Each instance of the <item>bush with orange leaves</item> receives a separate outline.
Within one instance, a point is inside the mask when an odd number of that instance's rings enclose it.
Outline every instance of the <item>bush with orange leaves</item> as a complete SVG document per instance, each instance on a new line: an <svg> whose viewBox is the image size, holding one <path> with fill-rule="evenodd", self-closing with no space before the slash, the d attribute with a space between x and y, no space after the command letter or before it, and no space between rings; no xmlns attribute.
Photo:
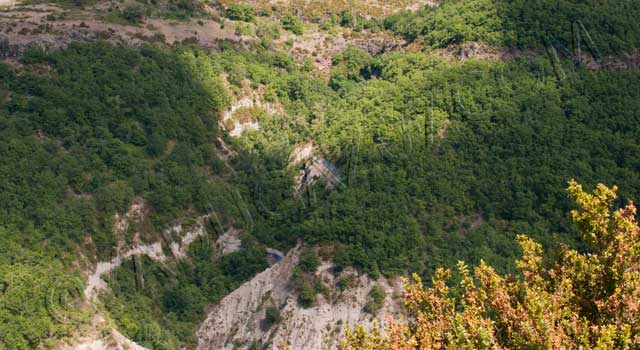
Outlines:
<svg viewBox="0 0 640 350"><path fill-rule="evenodd" d="M524 254L517 264L522 276L500 276L489 266L482 261L471 273L466 265L460 261L458 268L462 277L460 298L454 297L448 287L449 270L440 269L436 272L431 288L425 289L419 277L414 274L412 283L406 283L405 304L409 323L390 320L384 331L377 329L370 333L360 327L347 330L343 345L343 350L520 349L640 349L640 232L636 220L636 208L630 201L624 208L612 211L611 206L616 197L616 186L610 189L600 183L591 195L583 191L582 186L572 180L567 191L580 208L571 212L575 224L591 248L591 253L583 254L562 246L558 259L547 267L543 266L542 246L525 236L519 236L518 241Z"/></svg>

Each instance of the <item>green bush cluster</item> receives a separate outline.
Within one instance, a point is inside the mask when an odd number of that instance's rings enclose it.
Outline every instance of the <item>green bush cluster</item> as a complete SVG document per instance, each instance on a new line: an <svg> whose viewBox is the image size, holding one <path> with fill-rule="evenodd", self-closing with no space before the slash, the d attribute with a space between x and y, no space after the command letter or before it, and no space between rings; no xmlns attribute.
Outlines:
<svg viewBox="0 0 640 350"><path fill-rule="evenodd" d="M298 294L298 301L303 308L308 308L314 305L316 302L318 294L324 294L328 296L330 292L320 277L315 275L315 273L320 263L319 259L315 250L306 247L301 254L299 262L293 273L291 280L294 289Z"/></svg>
<svg viewBox="0 0 640 350"><path fill-rule="evenodd" d="M369 299L364 307L365 312L370 313L368 314L376 315L379 310L384 306L384 302L386 297L386 292L381 286L377 284L373 286L368 295Z"/></svg>
<svg viewBox="0 0 640 350"><path fill-rule="evenodd" d="M282 27L286 30L291 32L294 34L298 35L302 35L304 32L304 26L302 22L295 16L290 14L286 14L288 15L283 16L281 20Z"/></svg>
<svg viewBox="0 0 640 350"><path fill-rule="evenodd" d="M267 326L271 326L279 323L282 319L282 317L280 311L277 307L273 306L268 306L265 312L265 319Z"/></svg>
<svg viewBox="0 0 640 350"><path fill-rule="evenodd" d="M256 15L256 11L254 7L248 4L233 4L228 7L225 13L226 17L232 20L248 22L254 22Z"/></svg>
<svg viewBox="0 0 640 350"><path fill-rule="evenodd" d="M305 249L302 253L298 264L298 268L302 271L308 273L315 273L320 264L319 258L314 250L310 249Z"/></svg>

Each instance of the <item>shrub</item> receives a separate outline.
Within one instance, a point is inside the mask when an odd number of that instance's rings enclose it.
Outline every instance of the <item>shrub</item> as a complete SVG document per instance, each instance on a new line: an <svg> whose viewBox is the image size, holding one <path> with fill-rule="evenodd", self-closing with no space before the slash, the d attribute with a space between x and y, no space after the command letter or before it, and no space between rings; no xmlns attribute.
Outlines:
<svg viewBox="0 0 640 350"><path fill-rule="evenodd" d="M364 310L368 313L374 315L384 306L384 301L386 297L386 293L384 289L378 285L374 285L369 293L369 301L365 305Z"/></svg>
<svg viewBox="0 0 640 350"><path fill-rule="evenodd" d="M309 275L302 272L299 267L294 270L292 278L292 282L294 290L296 290L298 294L298 301L302 307L307 308L312 306L316 302L317 294L316 285L314 276Z"/></svg>
<svg viewBox="0 0 640 350"><path fill-rule="evenodd" d="M129 6L122 11L121 15L128 23L133 24L137 24L141 23L144 18L144 11L142 7L137 5L131 5L133 6Z"/></svg>
<svg viewBox="0 0 640 350"><path fill-rule="evenodd" d="M250 5L246 4L234 4L229 7L226 12L226 17L232 20L251 22L255 21L256 12L254 7Z"/></svg>
<svg viewBox="0 0 640 350"><path fill-rule="evenodd" d="M356 276L352 274L347 274L349 275L342 276L338 279L337 283L337 287L342 291L354 287L356 282Z"/></svg>
<svg viewBox="0 0 640 350"><path fill-rule="evenodd" d="M282 27L286 30L291 32L297 35L302 35L304 32L304 27L302 23L297 17L290 14L286 14L281 20Z"/></svg>
<svg viewBox="0 0 640 350"><path fill-rule="evenodd" d="M317 297L317 295L315 289L311 286L307 284L304 284L299 294L298 300L301 306L305 308L308 308L314 305L316 301Z"/></svg>
<svg viewBox="0 0 640 350"><path fill-rule="evenodd" d="M343 10L340 14L340 25L344 27L351 27L354 23L354 17L351 11L347 10Z"/></svg>
<svg viewBox="0 0 640 350"><path fill-rule="evenodd" d="M282 318L280 311L277 307L273 306L269 306L266 310L265 317L265 321L267 325L269 327L280 322Z"/></svg>
<svg viewBox="0 0 640 350"><path fill-rule="evenodd" d="M314 273L317 269L320 264L320 261L314 249L305 249L301 254L298 266L303 272Z"/></svg>
<svg viewBox="0 0 640 350"><path fill-rule="evenodd" d="M236 23L234 28L235 30L235 34L239 36L252 36L254 33L253 27L249 24L245 23Z"/></svg>

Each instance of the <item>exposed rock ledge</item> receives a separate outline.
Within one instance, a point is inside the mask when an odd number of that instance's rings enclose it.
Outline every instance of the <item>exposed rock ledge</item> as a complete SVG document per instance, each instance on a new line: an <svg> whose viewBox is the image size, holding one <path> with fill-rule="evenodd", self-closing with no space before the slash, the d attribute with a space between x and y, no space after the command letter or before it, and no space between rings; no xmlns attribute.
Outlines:
<svg viewBox="0 0 640 350"><path fill-rule="evenodd" d="M317 273L327 284L334 294L331 301L320 296L316 306L306 310L297 304L297 295L291 290L289 281L300 255L300 246L292 250L278 263L256 276L226 297L210 311L206 320L202 323L197 332L198 342L198 350L247 349L256 342L264 349L282 349L285 343L292 349L317 350L332 350L337 348L345 327L360 324L372 328L374 319L383 325L387 315L397 315L401 309L401 297L402 287L399 280L388 281L384 279L375 281L366 276L359 275L350 269L341 273L354 275L354 287L339 292L336 278L331 272L331 264L322 264ZM385 289L387 294L383 307L374 318L363 310L371 289L376 283ZM265 311L268 306L276 306L281 310L282 320L269 328L265 327Z"/></svg>
<svg viewBox="0 0 640 350"><path fill-rule="evenodd" d="M89 275L87 286L84 292L85 297L91 301L95 300L99 292L107 287L106 283L102 280L102 276L111 272L120 266L124 260L137 256L146 256L157 262L165 262L168 258L164 253L162 247L162 241L149 244L138 244L118 254L109 261L98 262L94 271ZM190 244L194 242L197 238L207 234L205 227L208 216L201 216L195 221L195 225L181 237L179 243L175 241L170 242L169 247L174 259L179 260L186 258L186 252ZM164 231L163 236L171 238L174 233L180 235L183 230L181 223ZM116 215L116 231L118 224L118 215ZM119 226L128 227L128 223ZM127 223L130 220L122 220Z"/></svg>
<svg viewBox="0 0 640 350"><path fill-rule="evenodd" d="M319 155L315 155L315 146L313 142L308 142L298 146L292 151L289 157L289 167L298 166L304 164L303 168L295 178L295 194L298 196L319 181L324 181L326 190L332 190L338 188L342 183L338 169L334 164Z"/></svg>

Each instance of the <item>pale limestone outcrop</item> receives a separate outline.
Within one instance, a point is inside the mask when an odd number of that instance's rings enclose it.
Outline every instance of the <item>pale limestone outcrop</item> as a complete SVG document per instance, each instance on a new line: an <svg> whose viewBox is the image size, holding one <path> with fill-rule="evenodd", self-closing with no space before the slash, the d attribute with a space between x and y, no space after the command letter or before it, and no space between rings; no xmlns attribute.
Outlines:
<svg viewBox="0 0 640 350"><path fill-rule="evenodd" d="M352 270L346 270L336 278L332 271L332 264L324 263L315 274L329 286L331 292L330 300L320 295L316 306L306 309L297 304L297 296L290 286L290 279L300 256L300 247L295 247L282 260L237 289L212 308L197 332L198 340L198 350L247 349L254 343L258 343L264 349L282 349L285 343L292 349L317 350L333 350L337 348L346 326L359 324L372 329L374 320L383 325L387 316L400 314L402 286L398 279L389 281L385 279L373 280ZM387 294L383 307L375 317L362 310L368 301L371 288L376 284L384 288ZM282 321L269 327L265 324L265 313L268 306L275 306L281 310ZM352 275L352 286L342 291L337 287L339 278Z"/></svg>
<svg viewBox="0 0 640 350"><path fill-rule="evenodd" d="M261 329L261 323L263 319L265 303L269 302L269 298L276 300L285 300L290 293L289 280L292 273L298 262L300 254L300 248L296 247L285 256L280 262L260 273L224 298L220 303L213 307L197 332L198 342L198 349L234 349L234 339L251 339L264 333Z"/></svg>
<svg viewBox="0 0 640 350"><path fill-rule="evenodd" d="M241 236L242 231L233 227L231 227L223 234L217 239L216 243L218 248L218 252L223 255L227 255L236 252L240 250L242 245Z"/></svg>
<svg viewBox="0 0 640 350"><path fill-rule="evenodd" d="M319 181L324 181L327 190L332 190L338 188L342 183L341 177L337 168L334 164L323 157L316 154L314 142L308 142L298 146L291 152L289 159L289 166L299 166L303 163L303 168L295 178L295 194L299 195Z"/></svg>
<svg viewBox="0 0 640 350"><path fill-rule="evenodd" d="M388 315L398 316L402 309L402 302L400 297L402 290L402 283L397 279L390 281L385 279L373 280L367 276L358 274L352 270L347 270L343 274L352 274L355 279L355 285L341 292L336 285L337 281L331 272L331 264L325 264L320 269L318 273L321 277L330 287L332 291L332 301L320 296L316 306L306 309L297 304L297 297L289 297L282 311L283 322L276 326L269 336L269 344L268 349L282 349L282 344L287 344L290 349L327 350L337 350L341 339L344 335L345 327L360 325L372 330L374 322L384 325ZM369 293L375 285L382 287L387 294L382 309L374 316L364 311L364 307L369 300Z"/></svg>
<svg viewBox="0 0 640 350"><path fill-rule="evenodd" d="M231 137L240 137L244 131L253 130L259 130L260 126L259 121L255 119L256 115L252 115L249 119L243 120L243 118L235 118L238 111L249 109L259 109L271 116L284 113L284 108L281 104L274 102L270 102L265 99L265 86L260 86L255 90L251 85L251 81L245 80L242 88L236 101L232 103L230 107L223 112L220 121L221 127L227 129Z"/></svg>

